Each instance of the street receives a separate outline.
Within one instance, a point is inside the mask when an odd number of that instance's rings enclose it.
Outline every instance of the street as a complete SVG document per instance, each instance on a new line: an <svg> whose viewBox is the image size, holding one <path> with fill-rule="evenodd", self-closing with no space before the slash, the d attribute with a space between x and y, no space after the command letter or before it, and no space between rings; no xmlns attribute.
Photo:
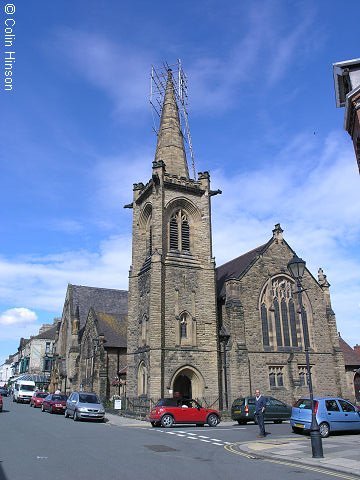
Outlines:
<svg viewBox="0 0 360 480"><path fill-rule="evenodd" d="M4 398L4 411L0 415L0 480L43 480L51 478L56 480L69 479L138 479L148 478L162 480L192 478L220 479L257 478L266 479L291 478L298 473L305 480L320 480L330 477L318 471L306 470L299 466L276 464L260 459L250 459L240 454L233 453L227 447L234 443L255 439L258 432L257 425L240 426L226 421L215 428L179 426L171 429L153 428L147 423L130 423L126 426L116 426L108 422L104 423L76 422L59 414L44 413L27 405L13 403L11 398ZM290 428L289 424L278 425L270 424L266 426L274 438L289 434Z"/></svg>

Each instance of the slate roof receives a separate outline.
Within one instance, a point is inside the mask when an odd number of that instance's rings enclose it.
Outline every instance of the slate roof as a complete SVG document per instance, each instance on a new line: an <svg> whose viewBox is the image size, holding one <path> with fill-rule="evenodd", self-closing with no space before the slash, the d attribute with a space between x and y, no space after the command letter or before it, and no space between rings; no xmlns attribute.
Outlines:
<svg viewBox="0 0 360 480"><path fill-rule="evenodd" d="M244 274L257 258L259 254L262 254L268 247L272 243L273 238L266 243L216 268L217 286L218 297L225 297L225 281L230 278L240 278Z"/></svg>
<svg viewBox="0 0 360 480"><path fill-rule="evenodd" d="M113 313L119 315L127 315L128 311L128 292L124 290L120 290L82 286L69 284L70 293L70 297L72 304L72 310L74 315L77 307L79 305L80 323L80 329L85 325L89 310L92 308L96 311L102 312Z"/></svg>
<svg viewBox="0 0 360 480"><path fill-rule="evenodd" d="M34 339L45 339L54 340L57 329L57 324L55 324L55 325L39 334L31 338Z"/></svg>
<svg viewBox="0 0 360 480"><path fill-rule="evenodd" d="M349 345L340 337L339 336L339 340L340 346L344 356L345 366L347 366L360 367L360 354L359 354Z"/></svg>
<svg viewBox="0 0 360 480"><path fill-rule="evenodd" d="M123 314L110 314L102 312L95 312L96 320L98 327L98 333L104 335L105 343L105 347L127 348L127 315Z"/></svg>

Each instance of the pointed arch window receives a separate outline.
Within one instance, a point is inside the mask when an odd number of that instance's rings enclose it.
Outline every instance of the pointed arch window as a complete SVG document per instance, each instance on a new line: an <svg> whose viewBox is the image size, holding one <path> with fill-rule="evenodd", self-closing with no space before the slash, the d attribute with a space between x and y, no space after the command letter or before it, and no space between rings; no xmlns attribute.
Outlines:
<svg viewBox="0 0 360 480"><path fill-rule="evenodd" d="M185 346L196 345L196 320L186 311L182 313L177 318L178 323L177 327L176 342L177 345Z"/></svg>
<svg viewBox="0 0 360 480"><path fill-rule="evenodd" d="M300 311L297 305L297 298L293 294L293 281L284 276L278 276L268 281L267 285L264 289L260 299L260 312L262 329L263 343L264 347L270 346L275 348L294 347L298 347L302 345L306 345L306 341L309 341L308 321L302 322L301 319ZM303 313L306 320L310 309L304 305Z"/></svg>
<svg viewBox="0 0 360 480"><path fill-rule="evenodd" d="M143 395L147 395L147 391L148 375L147 369L143 361L139 364L138 371L138 394L139 396Z"/></svg>
<svg viewBox="0 0 360 480"><path fill-rule="evenodd" d="M181 209L179 209L171 216L169 224L169 246L170 250L182 252L190 252L190 227L188 217L186 213Z"/></svg>

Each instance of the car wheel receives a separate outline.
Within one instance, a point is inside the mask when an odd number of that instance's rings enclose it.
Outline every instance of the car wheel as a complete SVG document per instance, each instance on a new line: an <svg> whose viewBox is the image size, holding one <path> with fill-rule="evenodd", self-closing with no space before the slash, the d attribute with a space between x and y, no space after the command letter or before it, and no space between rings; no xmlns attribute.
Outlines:
<svg viewBox="0 0 360 480"><path fill-rule="evenodd" d="M297 434L300 434L302 431L303 430L297 427L292 426L292 431Z"/></svg>
<svg viewBox="0 0 360 480"><path fill-rule="evenodd" d="M64 414L65 418L68 418L69 416L67 409L65 409Z"/></svg>
<svg viewBox="0 0 360 480"><path fill-rule="evenodd" d="M78 415L77 411L75 411L73 416L73 420L75 421L79 421L80 419Z"/></svg>
<svg viewBox="0 0 360 480"><path fill-rule="evenodd" d="M274 424L281 424L282 422L282 420L274 420Z"/></svg>
<svg viewBox="0 0 360 480"><path fill-rule="evenodd" d="M330 429L328 424L324 422L319 425L320 434L322 438L327 438L330 434Z"/></svg>
<svg viewBox="0 0 360 480"><path fill-rule="evenodd" d="M165 428L169 428L174 424L174 420L172 416L168 414L167 414L163 416L161 420L161 425Z"/></svg>
<svg viewBox="0 0 360 480"><path fill-rule="evenodd" d="M238 424L241 425L246 425L247 422L242 420L237 420Z"/></svg>
<svg viewBox="0 0 360 480"><path fill-rule="evenodd" d="M219 422L219 419L217 415L215 414L210 414L207 419L207 422L210 427L216 427Z"/></svg>

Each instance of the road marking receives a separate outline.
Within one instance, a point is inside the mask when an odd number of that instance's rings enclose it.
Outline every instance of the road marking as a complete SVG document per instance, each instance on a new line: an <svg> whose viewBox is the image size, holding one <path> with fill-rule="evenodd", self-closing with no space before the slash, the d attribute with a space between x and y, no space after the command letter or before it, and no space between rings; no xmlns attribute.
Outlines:
<svg viewBox="0 0 360 480"><path fill-rule="evenodd" d="M197 436L197 434L193 433L188 433L188 435L195 436Z"/></svg>
<svg viewBox="0 0 360 480"><path fill-rule="evenodd" d="M177 433L176 435L180 437L185 437L186 435L185 434L181 434Z"/></svg>
<svg viewBox="0 0 360 480"><path fill-rule="evenodd" d="M203 438L207 439L210 437L206 436L200 436L199 434L199 438Z"/></svg>
<svg viewBox="0 0 360 480"><path fill-rule="evenodd" d="M222 443L212 442L212 444L220 446L224 446Z"/></svg>
<svg viewBox="0 0 360 480"><path fill-rule="evenodd" d="M167 434L176 435L176 433L174 432L166 432Z"/></svg>
<svg viewBox="0 0 360 480"><path fill-rule="evenodd" d="M278 460L266 458L244 453L233 449L237 444L233 443L234 444L226 445L225 444L224 449L231 453L251 459L260 459L267 462L283 465L294 467L295 466L303 469L320 473L327 475L336 477L341 478L347 480L354 480L358 477L355 475L348 475L340 472L330 471L325 468L308 466L309 465L303 465L299 463L282 460Z"/></svg>
<svg viewBox="0 0 360 480"><path fill-rule="evenodd" d="M215 442L222 442L222 440L218 439L216 439L212 438L211 440Z"/></svg>

